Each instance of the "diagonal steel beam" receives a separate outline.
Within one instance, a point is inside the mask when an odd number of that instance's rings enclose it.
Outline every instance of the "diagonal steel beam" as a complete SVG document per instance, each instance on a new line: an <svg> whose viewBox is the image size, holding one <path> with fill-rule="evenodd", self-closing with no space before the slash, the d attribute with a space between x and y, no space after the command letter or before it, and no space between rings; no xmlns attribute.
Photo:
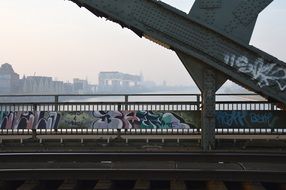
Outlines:
<svg viewBox="0 0 286 190"><path fill-rule="evenodd" d="M126 0L122 1L116 0L71 0L76 3L86 8L99 17L104 17L132 30L139 36L143 36L177 52L181 52L200 61L214 69L222 73L229 79L243 86L256 92L269 99L279 101L286 104L286 64L274 57L256 48L236 39L231 35L220 31L216 28L197 21L193 19L185 13L157 0Z"/></svg>

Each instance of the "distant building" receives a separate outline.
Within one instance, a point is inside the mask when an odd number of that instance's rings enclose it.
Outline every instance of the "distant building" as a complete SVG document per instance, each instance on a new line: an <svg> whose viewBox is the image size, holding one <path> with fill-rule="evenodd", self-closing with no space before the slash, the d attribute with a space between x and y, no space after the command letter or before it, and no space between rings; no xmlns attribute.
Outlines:
<svg viewBox="0 0 286 190"><path fill-rule="evenodd" d="M36 76L27 76L29 77L25 77L21 80L23 80L23 90L22 88L23 93L28 94L50 94L54 93L54 87L52 77Z"/></svg>
<svg viewBox="0 0 286 190"><path fill-rule="evenodd" d="M76 78L74 79L73 80L73 91L76 93L83 94L87 94L92 93L92 92L87 80L84 80Z"/></svg>
<svg viewBox="0 0 286 190"><path fill-rule="evenodd" d="M142 81L142 75L135 75L127 74L119 72L100 72L99 75L99 80L98 89L97 87L98 92L105 93L105 92L118 93L132 91L140 90Z"/></svg>
<svg viewBox="0 0 286 190"><path fill-rule="evenodd" d="M74 93L73 88L73 84L68 82L66 83L64 83L64 93L69 94L70 94Z"/></svg>
<svg viewBox="0 0 286 190"><path fill-rule="evenodd" d="M53 80L53 77L43 76L25 76L25 74L21 80L19 76L20 75L13 71L12 65L6 63L0 66L0 94L41 94L45 95L54 94L83 94L106 93L135 93L144 91L143 82L143 74L135 75L127 74L119 72L103 72L99 73L99 84L95 85L89 84L87 80L79 79L77 78L73 79L73 83Z"/></svg>
<svg viewBox="0 0 286 190"><path fill-rule="evenodd" d="M19 74L15 73L11 65L7 63L6 63L2 65L1 64L0 71L0 93L3 94L10 94L17 93L19 90L20 83Z"/></svg>

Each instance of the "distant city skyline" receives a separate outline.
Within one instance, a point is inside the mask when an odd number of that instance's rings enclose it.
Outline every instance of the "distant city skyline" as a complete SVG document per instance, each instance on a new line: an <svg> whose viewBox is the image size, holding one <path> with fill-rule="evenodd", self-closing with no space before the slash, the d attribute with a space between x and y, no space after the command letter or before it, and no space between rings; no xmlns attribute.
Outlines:
<svg viewBox="0 0 286 190"><path fill-rule="evenodd" d="M98 79L97 84L91 84L87 79L73 78L72 82L68 82L62 81L47 75L41 76L35 74L31 76L25 74L21 77L14 69L11 64L7 63L0 65L0 94L10 95L11 94L93 94L116 93L132 93L161 92L166 91L173 92L178 91L185 92L187 87L188 90L194 90L191 92L197 92L195 86L168 86L166 82L163 82L163 84L157 84L153 81L144 81L144 78L142 74L138 75L134 75L117 71L113 72L100 72L98 75Z"/></svg>
<svg viewBox="0 0 286 190"><path fill-rule="evenodd" d="M171 85L192 85L193 81L174 52L163 48L145 39L140 39L128 29L123 29L117 24L96 17L86 10L78 7L74 3L67 1L51 0L47 1L29 0L25 1L17 0L11 1L0 1L0 19L1 23L0 40L0 64L8 63L12 64L15 70L23 77L23 74L30 75L50 76L62 81L70 81L74 78L87 78L92 83L96 83L99 71L116 71L134 74L139 74L142 72L146 80L156 81L157 84L162 84L164 80ZM286 55L284 46L285 42L286 27L282 22L286 15L286 0L275 0L265 11L260 14L251 42L254 46L271 54L286 62ZM194 0L163 0L168 3L186 12L188 12Z"/></svg>

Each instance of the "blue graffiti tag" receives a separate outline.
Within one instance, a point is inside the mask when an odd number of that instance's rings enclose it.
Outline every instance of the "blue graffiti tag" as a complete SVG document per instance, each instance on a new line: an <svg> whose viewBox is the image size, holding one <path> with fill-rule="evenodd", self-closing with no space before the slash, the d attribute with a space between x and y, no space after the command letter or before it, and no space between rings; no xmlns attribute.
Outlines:
<svg viewBox="0 0 286 190"><path fill-rule="evenodd" d="M246 124L246 120L247 112L243 111L234 111L228 112L224 111L220 111L216 113L216 119L220 125L230 127L234 125L244 127Z"/></svg>
<svg viewBox="0 0 286 190"><path fill-rule="evenodd" d="M271 113L251 113L250 116L251 123L255 123L253 124L260 123L265 123L269 125L270 125L271 122L273 118L273 114Z"/></svg>

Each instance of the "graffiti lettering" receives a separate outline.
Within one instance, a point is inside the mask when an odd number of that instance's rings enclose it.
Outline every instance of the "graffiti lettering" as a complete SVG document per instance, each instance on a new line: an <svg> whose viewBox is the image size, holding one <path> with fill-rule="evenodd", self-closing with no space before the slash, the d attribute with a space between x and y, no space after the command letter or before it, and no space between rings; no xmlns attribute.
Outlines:
<svg viewBox="0 0 286 190"><path fill-rule="evenodd" d="M252 123L268 123L270 126L271 120L272 122L273 117L272 113L260 113L262 114L256 113L251 113L250 115L250 119Z"/></svg>
<svg viewBox="0 0 286 190"><path fill-rule="evenodd" d="M166 112L162 111L98 111L68 112L44 112L46 111L30 112L16 111L14 112L0 112L0 123L1 129L55 129L59 128L64 129L90 128L97 129L181 129L200 128L200 112L178 111ZM233 111L215 111L216 125L219 128L285 128L286 112L280 111L241 111L235 110Z"/></svg>
<svg viewBox="0 0 286 190"><path fill-rule="evenodd" d="M217 111L216 114L216 121L217 127L228 128L246 128L244 127L251 128L275 128L273 127L282 128L286 128L284 127L285 119L285 114L284 112L262 111Z"/></svg>
<svg viewBox="0 0 286 190"><path fill-rule="evenodd" d="M20 111L16 112L2 112L0 121L1 121L1 129L34 129L32 128L39 129L56 129L58 126L60 119L61 115L59 113L55 112L43 112L45 111L37 112L23 112Z"/></svg>
<svg viewBox="0 0 286 190"><path fill-rule="evenodd" d="M110 111L106 112L100 111L94 111L93 116L97 119L92 123L92 128L102 128L127 129L136 128L147 129L180 128L190 128L190 126L184 122L184 120L174 113L155 113L151 111Z"/></svg>
<svg viewBox="0 0 286 190"><path fill-rule="evenodd" d="M249 62L249 60L246 56L226 55L225 56L224 60L227 65L229 65L235 68L240 72L244 73L249 74L251 75L252 79L258 81L258 85L261 87L270 86L274 84L278 85L279 89L283 92L286 88L286 69L284 68L279 67L276 63L265 63L263 59L262 58L258 58L254 63Z"/></svg>
<svg viewBox="0 0 286 190"><path fill-rule="evenodd" d="M223 126L227 126L230 127L234 125L242 127L245 127L246 125L246 119L247 113L243 111L235 111L227 112L221 111L216 113L216 120L217 120L219 125Z"/></svg>

